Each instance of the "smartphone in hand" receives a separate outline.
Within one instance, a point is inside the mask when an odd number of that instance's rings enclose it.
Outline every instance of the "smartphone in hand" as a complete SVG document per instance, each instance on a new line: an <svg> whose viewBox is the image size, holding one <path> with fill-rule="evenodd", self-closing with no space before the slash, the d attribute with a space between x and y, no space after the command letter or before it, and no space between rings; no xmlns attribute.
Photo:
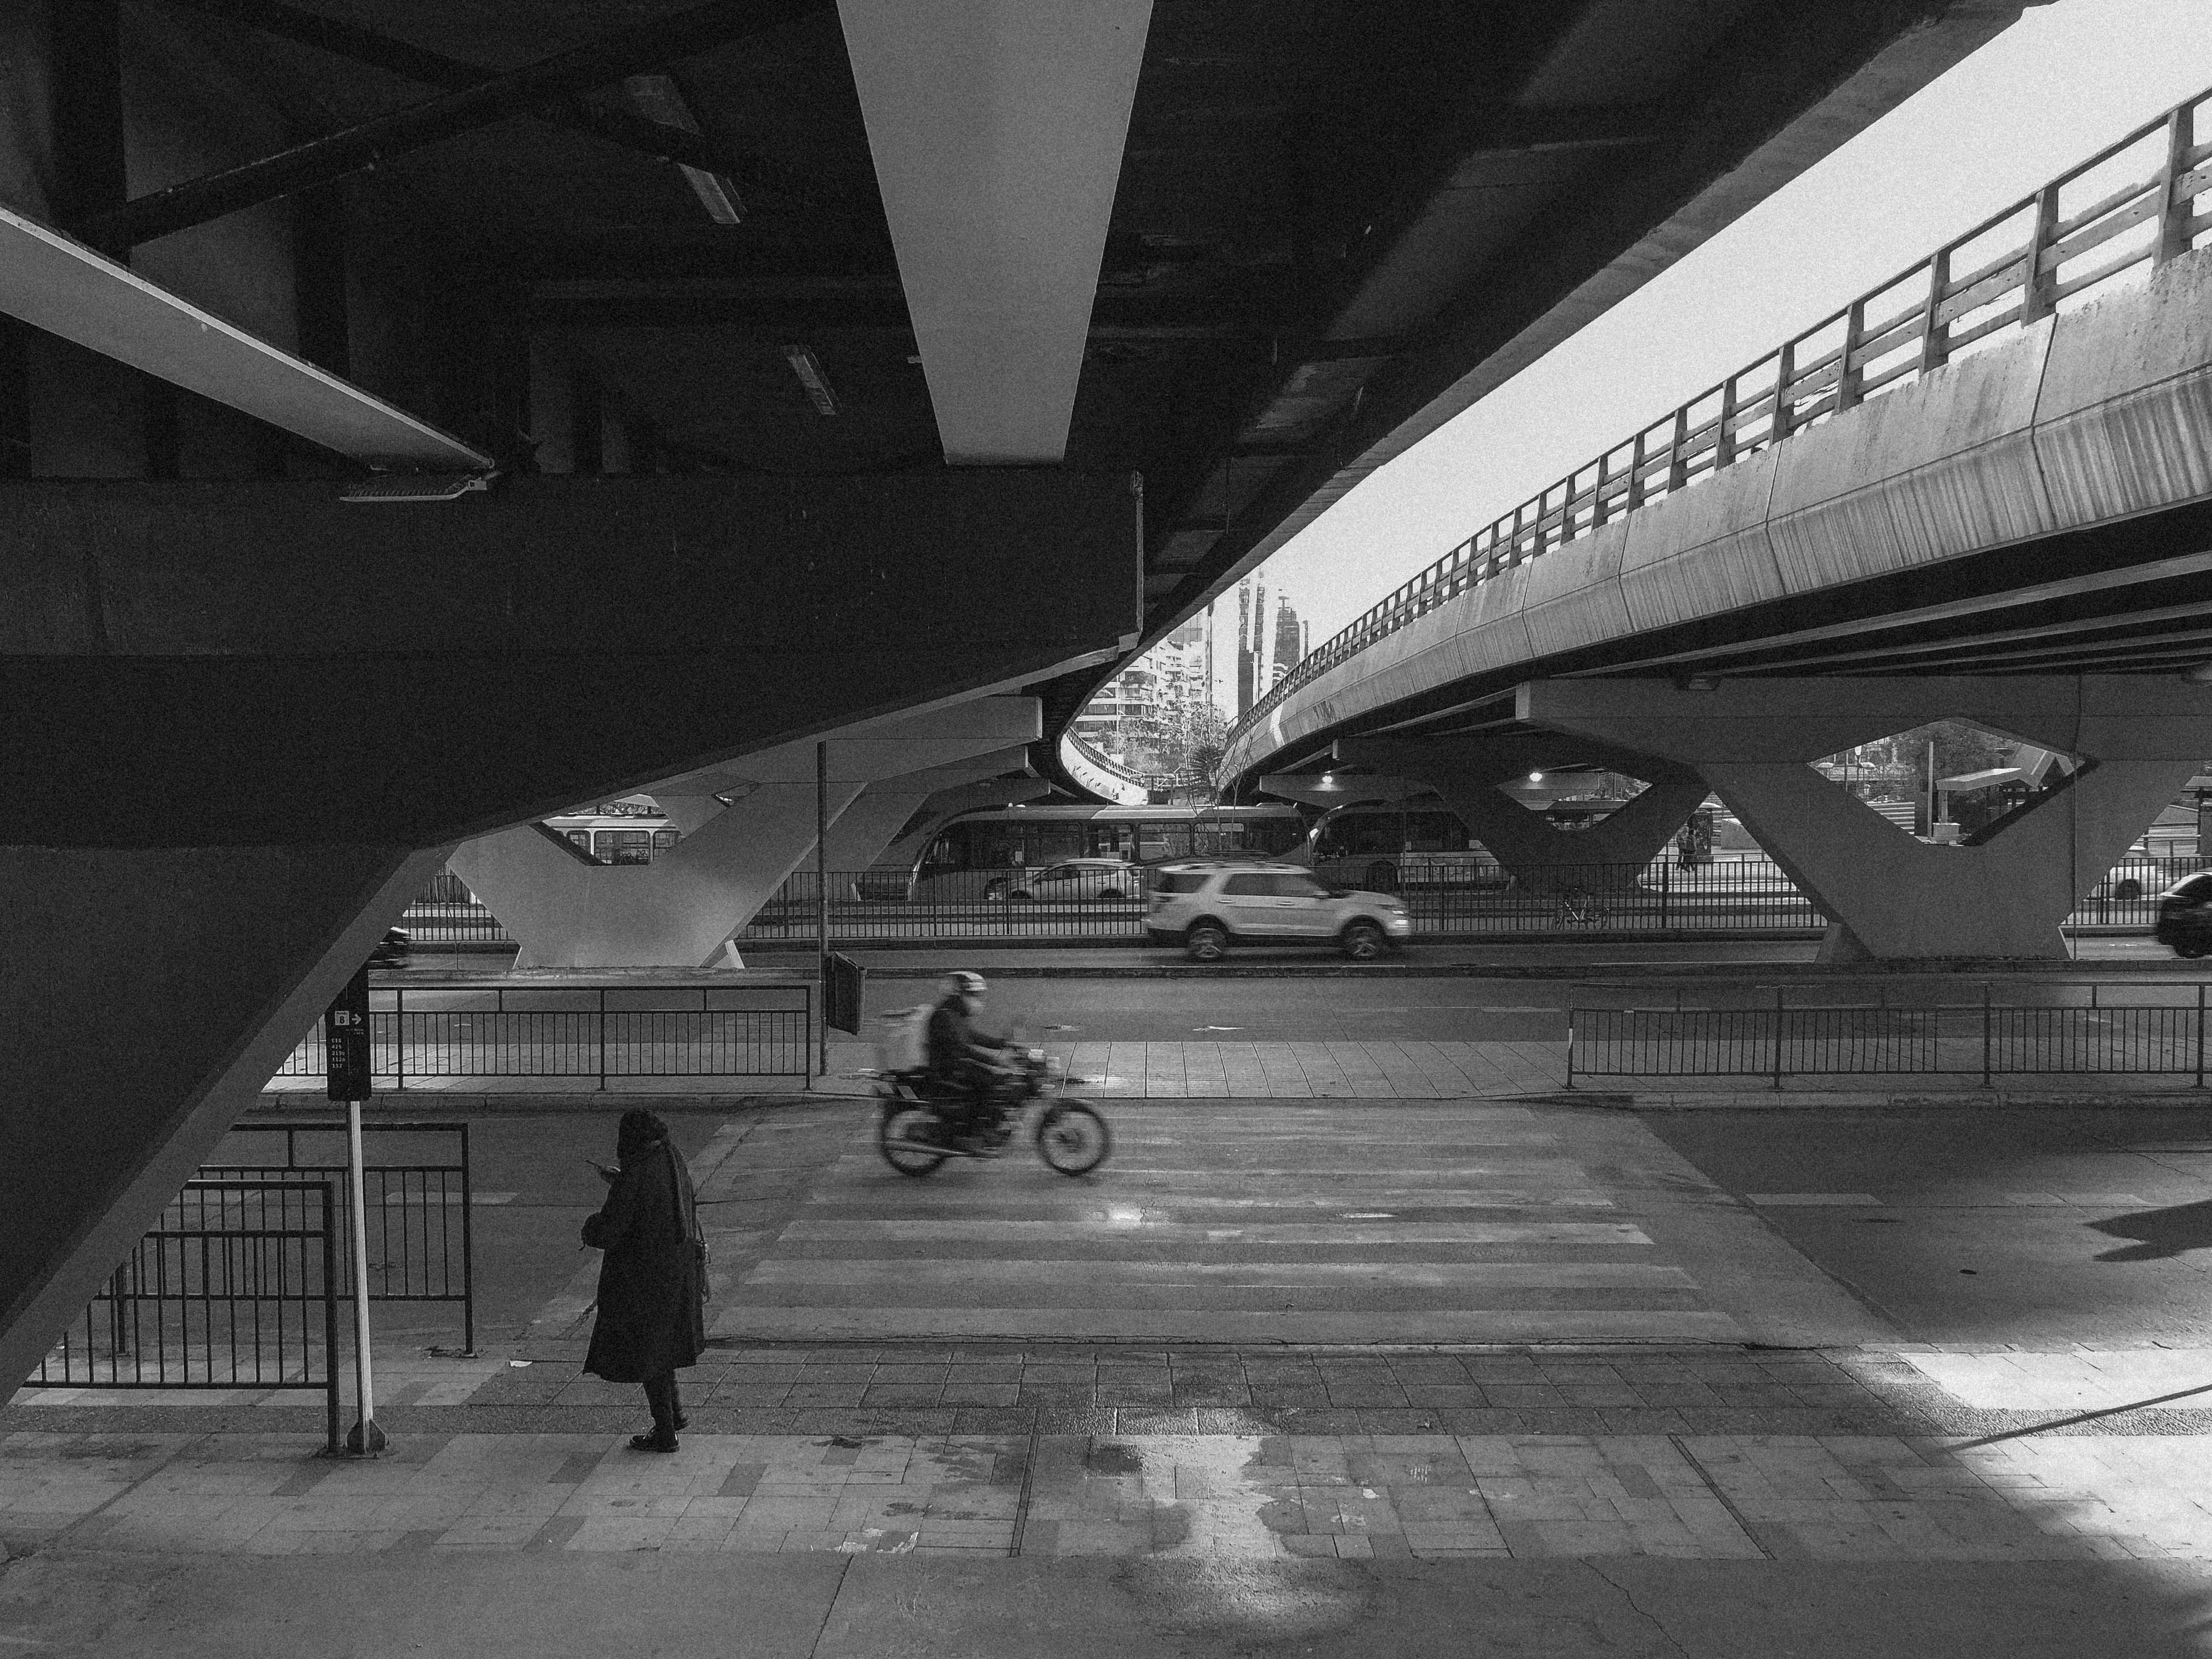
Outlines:
<svg viewBox="0 0 2212 1659"><path fill-rule="evenodd" d="M586 1158L585 1161L598 1173L603 1181L611 1185L617 1180L620 1173L619 1169L603 1164L595 1160Z"/></svg>

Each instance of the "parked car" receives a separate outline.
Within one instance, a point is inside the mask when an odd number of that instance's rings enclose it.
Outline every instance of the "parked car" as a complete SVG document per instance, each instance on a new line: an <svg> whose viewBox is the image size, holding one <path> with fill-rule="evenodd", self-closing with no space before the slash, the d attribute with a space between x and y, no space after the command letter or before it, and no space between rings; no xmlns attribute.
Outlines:
<svg viewBox="0 0 2212 1659"><path fill-rule="evenodd" d="M2181 877L2206 867L2205 860L2192 854L2147 854L2139 842L2088 892L2091 900L2130 902L2168 891Z"/></svg>
<svg viewBox="0 0 2212 1659"><path fill-rule="evenodd" d="M1218 860L1166 863L1155 874L1146 930L1155 944L1180 944L1191 959L1206 963L1222 958L1232 943L1335 943L1354 961L1369 961L1400 946L1413 929L1405 902L1393 896L1329 887L1301 866L1273 861Z"/></svg>
<svg viewBox="0 0 2212 1659"><path fill-rule="evenodd" d="M404 928L394 927L388 930L382 939L372 950L367 963L370 968L401 968L407 965L411 942L410 934Z"/></svg>
<svg viewBox="0 0 2212 1659"><path fill-rule="evenodd" d="M2183 958L2197 958L2212 952L2212 871L2202 871L2182 878L2158 896L2154 937Z"/></svg>
<svg viewBox="0 0 2212 1659"><path fill-rule="evenodd" d="M1110 857L1087 857L1060 861L1032 872L1016 871L990 878L982 894L987 902L1117 901L1138 897L1143 890L1145 872L1128 860Z"/></svg>

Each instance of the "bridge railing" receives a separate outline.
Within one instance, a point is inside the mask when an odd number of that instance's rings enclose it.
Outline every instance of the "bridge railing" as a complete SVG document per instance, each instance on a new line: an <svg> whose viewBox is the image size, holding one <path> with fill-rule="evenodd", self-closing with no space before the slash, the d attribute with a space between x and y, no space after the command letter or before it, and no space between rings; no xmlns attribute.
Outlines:
<svg viewBox="0 0 2212 1659"><path fill-rule="evenodd" d="M2212 227L2198 200L2212 190L2212 141L2198 140L2210 88L2176 106L1656 422L1465 540L1304 659L1235 725L1229 744L1319 675L1480 582L1593 532L1613 519L1692 485L1861 402L1905 384L2098 289L2117 286L2195 246Z"/></svg>

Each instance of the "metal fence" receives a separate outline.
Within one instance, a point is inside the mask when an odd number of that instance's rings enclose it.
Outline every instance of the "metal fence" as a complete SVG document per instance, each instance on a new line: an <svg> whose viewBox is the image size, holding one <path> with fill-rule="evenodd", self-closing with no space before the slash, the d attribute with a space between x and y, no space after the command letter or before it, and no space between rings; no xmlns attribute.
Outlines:
<svg viewBox="0 0 2212 1659"><path fill-rule="evenodd" d="M340 1256L333 1182L324 1179L216 1179L190 1182L46 1356L34 1376L43 1385L120 1389L301 1389L325 1393L328 1449L338 1446L337 1294Z"/></svg>
<svg viewBox="0 0 2212 1659"><path fill-rule="evenodd" d="M592 1079L599 1090L628 1079L755 1076L810 1077L814 988L803 983L787 986L670 985L630 988L520 988L504 987L373 988L370 1026L374 1075L404 1091L412 1082L461 1078ZM278 1079L326 1075L323 1035L319 1024L277 1070Z"/></svg>
<svg viewBox="0 0 2212 1659"><path fill-rule="evenodd" d="M2168 111L1640 432L1473 536L1304 658L1236 723L1227 746L1268 718L1285 698L1363 649L1483 581L1599 529L1612 520L1701 481L1868 398L1916 380L1952 359L2189 250L2212 228L2212 212L2198 211L2198 199L2212 190L2212 143L2199 141L2200 115L2212 93L2201 93Z"/></svg>
<svg viewBox="0 0 2212 1659"><path fill-rule="evenodd" d="M473 1352L473 1195L468 1125L464 1121L378 1121L362 1124L365 1137L431 1137L446 1141L453 1151L443 1161L409 1160L364 1164L362 1174L368 1222L368 1294L370 1301L457 1304L461 1310L464 1352ZM283 1163L228 1163L203 1165L202 1177L271 1182L344 1182L347 1124L343 1119L288 1119L282 1122L252 1121L234 1125L232 1135L283 1141ZM350 1260L352 1217L348 1205L342 1206L338 1223L343 1260ZM343 1276L337 1295L349 1301L354 1293L350 1276Z"/></svg>
<svg viewBox="0 0 2212 1659"><path fill-rule="evenodd" d="M1411 872L1391 892L1407 907L1416 938L1536 940L1563 936L1627 934L1797 933L1824 927L1828 919L1771 859L1758 855L1685 866L1671 853L1646 865L1551 866L1510 877L1492 868L1484 881L1454 873L1430 880ZM1077 941L1140 939L1146 934L1154 871L1139 866L1125 875L1088 872L1061 884L1042 883L1038 871L969 872L916 880L884 870L828 872L830 938L840 945L923 939ZM2156 920L2158 892L2207 863L2197 857L2130 857L2090 889L2066 924L2067 928L2148 929ZM787 879L738 937L741 943L809 942L815 938L817 876L804 871Z"/></svg>
<svg viewBox="0 0 2212 1659"><path fill-rule="evenodd" d="M431 903L419 899L410 904L400 922L410 935L410 949L439 945L472 946L514 944L514 938L486 906L473 902Z"/></svg>
<svg viewBox="0 0 2212 1659"><path fill-rule="evenodd" d="M1901 1006L1886 1001L1790 1006L1785 990L1774 989L1766 1006L1572 1008L1569 1014L1567 1082L1590 1077L1758 1077L1778 1089L1786 1077L1851 1075L1978 1075L1984 1085L2001 1075L2106 1074L2187 1076L2200 1088L2205 1081L2208 1033L2206 987L2177 988L2166 1000L2137 992L2136 1000L2115 1005L2098 985L2037 985L2038 1003L1999 1003L1985 983L1976 1000Z"/></svg>

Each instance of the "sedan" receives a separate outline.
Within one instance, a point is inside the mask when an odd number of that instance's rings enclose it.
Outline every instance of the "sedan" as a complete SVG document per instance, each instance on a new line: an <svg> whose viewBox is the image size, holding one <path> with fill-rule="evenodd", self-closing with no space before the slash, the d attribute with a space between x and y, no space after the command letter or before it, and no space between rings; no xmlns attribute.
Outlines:
<svg viewBox="0 0 2212 1659"><path fill-rule="evenodd" d="M2183 958L2197 958L2212 952L2212 870L2189 875L2158 896L2154 937Z"/></svg>
<svg viewBox="0 0 2212 1659"><path fill-rule="evenodd" d="M1093 857L1075 859L1048 866L1034 873L1017 871L993 879L985 888L984 899L991 902L1117 901L1138 897L1143 890L1143 873L1129 861L1115 858Z"/></svg>

